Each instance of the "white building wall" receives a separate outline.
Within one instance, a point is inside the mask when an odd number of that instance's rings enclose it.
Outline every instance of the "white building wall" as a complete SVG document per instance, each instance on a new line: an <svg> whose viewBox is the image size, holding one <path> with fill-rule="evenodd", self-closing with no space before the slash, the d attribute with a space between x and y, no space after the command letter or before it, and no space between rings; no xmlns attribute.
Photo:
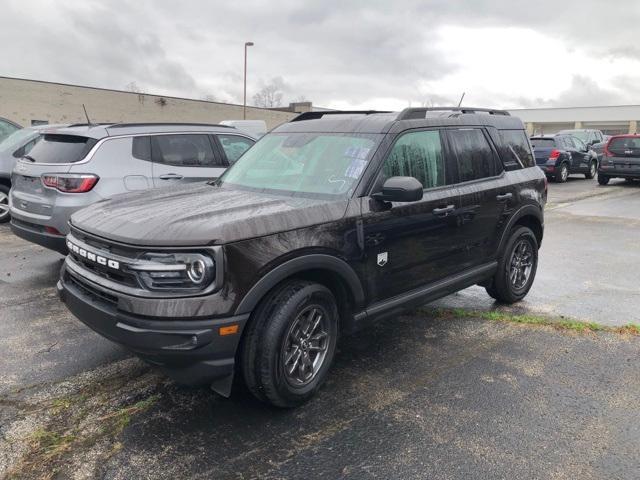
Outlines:
<svg viewBox="0 0 640 480"><path fill-rule="evenodd" d="M223 120L235 120L242 119L242 105L229 104L94 88L4 77L0 77L0 116L14 121L24 126L29 126L34 121L46 121L51 124L60 123L75 123L86 122L82 106L85 105L92 122L186 122L217 123ZM247 120L265 120L269 130L295 117L297 113L277 111L247 106Z"/></svg>

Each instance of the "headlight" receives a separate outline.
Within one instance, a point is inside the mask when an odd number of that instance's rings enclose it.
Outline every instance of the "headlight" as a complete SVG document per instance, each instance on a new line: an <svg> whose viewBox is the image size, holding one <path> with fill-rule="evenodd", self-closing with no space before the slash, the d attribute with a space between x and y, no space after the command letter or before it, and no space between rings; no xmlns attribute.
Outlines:
<svg viewBox="0 0 640 480"><path fill-rule="evenodd" d="M211 257L198 253L147 253L139 258L140 261L129 267L134 271L145 288L156 291L161 290L182 291L189 292L203 290L215 280L215 262Z"/></svg>

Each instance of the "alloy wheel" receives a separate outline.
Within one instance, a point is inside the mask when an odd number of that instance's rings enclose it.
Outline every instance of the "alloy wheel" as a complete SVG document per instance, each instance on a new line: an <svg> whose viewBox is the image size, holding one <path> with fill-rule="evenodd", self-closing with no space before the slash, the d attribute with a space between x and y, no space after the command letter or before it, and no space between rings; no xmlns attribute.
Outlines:
<svg viewBox="0 0 640 480"><path fill-rule="evenodd" d="M567 180L568 176L568 169L566 165L567 164L563 164L561 168L561 178L563 182Z"/></svg>
<svg viewBox="0 0 640 480"><path fill-rule="evenodd" d="M1 221L8 217L10 213L9 211L8 198L7 194L3 192L0 192L0 221Z"/></svg>
<svg viewBox="0 0 640 480"><path fill-rule="evenodd" d="M510 265L509 276L511 284L516 290L520 290L526 286L531 274L533 268L534 254L532 244L526 239L521 239L516 244L512 252Z"/></svg>
<svg viewBox="0 0 640 480"><path fill-rule="evenodd" d="M329 333L328 313L321 307L317 305L312 305L303 310L292 323L283 342L281 355L285 378L289 384L295 387L299 387L309 384L316 376L320 370L325 360L329 344Z"/></svg>

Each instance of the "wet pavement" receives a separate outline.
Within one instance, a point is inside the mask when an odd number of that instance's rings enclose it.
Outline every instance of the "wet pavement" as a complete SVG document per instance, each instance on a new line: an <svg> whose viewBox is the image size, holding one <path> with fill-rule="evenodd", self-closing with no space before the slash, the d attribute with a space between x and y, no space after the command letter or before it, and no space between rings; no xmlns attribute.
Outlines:
<svg viewBox="0 0 640 480"><path fill-rule="evenodd" d="M637 446L640 435L640 338L609 333L584 334L438 315L434 307L460 307L472 310L497 308L477 286L446 298L422 310L390 320L366 332L344 339L328 382L317 397L296 411L283 411L265 407L238 388L229 401L203 389L181 389L148 366L83 326L57 300L54 287L62 257L13 237L5 224L0 227L0 446L0 477L38 478L47 473L56 478L515 478L636 478L640 463ZM564 185L551 184L545 236L536 283L527 299L514 309L518 312L541 312L616 325L638 321L640 238L640 186L613 182L608 187L577 178Z"/></svg>

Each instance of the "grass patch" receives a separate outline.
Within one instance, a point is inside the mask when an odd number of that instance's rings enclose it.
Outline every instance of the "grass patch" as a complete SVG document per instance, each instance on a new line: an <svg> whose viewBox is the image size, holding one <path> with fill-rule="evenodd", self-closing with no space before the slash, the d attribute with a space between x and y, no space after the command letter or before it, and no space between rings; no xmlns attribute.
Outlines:
<svg viewBox="0 0 640 480"><path fill-rule="evenodd" d="M622 327L613 327L607 326L594 322L589 322L572 319L526 314L517 314L500 311L482 311L468 310L456 308L452 309L440 309L432 311L424 308L419 310L422 313L441 318L473 318L499 322L506 322L526 325L543 326L550 327L559 330L572 331L580 333L599 332L606 332L640 336L640 325L631 323Z"/></svg>

